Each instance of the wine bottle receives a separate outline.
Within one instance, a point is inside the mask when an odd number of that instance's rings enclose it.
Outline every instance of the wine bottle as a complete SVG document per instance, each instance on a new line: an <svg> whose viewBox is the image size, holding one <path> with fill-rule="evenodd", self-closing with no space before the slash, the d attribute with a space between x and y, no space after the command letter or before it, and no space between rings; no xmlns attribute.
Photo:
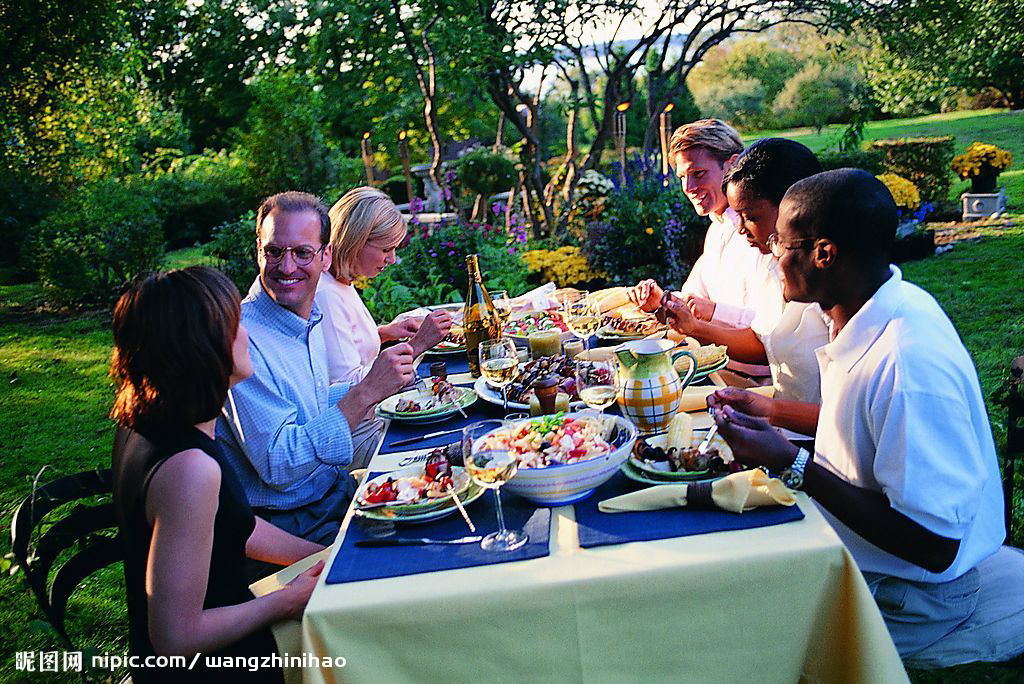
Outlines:
<svg viewBox="0 0 1024 684"><path fill-rule="evenodd" d="M471 374L475 378L481 375L478 350L481 341L496 340L501 337L501 319L483 283L476 254L471 254L466 257L468 277L468 288L465 300L463 325L466 342L466 351Z"/></svg>

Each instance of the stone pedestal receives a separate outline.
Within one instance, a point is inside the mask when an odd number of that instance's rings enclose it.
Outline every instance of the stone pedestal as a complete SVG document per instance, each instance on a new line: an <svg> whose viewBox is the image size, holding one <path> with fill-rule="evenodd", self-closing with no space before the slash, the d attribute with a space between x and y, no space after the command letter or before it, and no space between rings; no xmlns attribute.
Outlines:
<svg viewBox="0 0 1024 684"><path fill-rule="evenodd" d="M1005 188L1000 187L996 193L965 193L961 196L963 220L987 218L1000 215L1006 211L1006 203Z"/></svg>
<svg viewBox="0 0 1024 684"><path fill-rule="evenodd" d="M422 179L425 197L423 198L426 212L439 212L442 206L442 190L433 180L429 175L430 163L412 166L410 170L413 174Z"/></svg>

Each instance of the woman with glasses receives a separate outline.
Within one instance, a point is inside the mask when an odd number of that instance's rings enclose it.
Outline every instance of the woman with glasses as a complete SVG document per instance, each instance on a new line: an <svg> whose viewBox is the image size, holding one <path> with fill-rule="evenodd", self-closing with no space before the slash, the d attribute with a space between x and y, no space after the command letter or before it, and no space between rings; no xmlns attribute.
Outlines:
<svg viewBox="0 0 1024 684"><path fill-rule="evenodd" d="M738 230L760 253L774 255L755 275L750 286L758 294L755 317L747 328L733 328L697 319L683 303L670 302L670 321L675 329L707 343L726 344L731 358L750 363L768 362L776 397L786 400L815 403L820 401L820 377L814 349L828 342L828 331L823 313L818 305L784 301L777 259L790 250L810 248L806 240L783 244L777 240L775 225L783 195L793 183L822 171L820 163L808 148L798 142L770 137L753 144L738 159L725 178L725 190L730 206L739 216Z"/></svg>
<svg viewBox="0 0 1024 684"><path fill-rule="evenodd" d="M363 378L380 352L382 342L408 338L416 356L439 343L446 336L451 325L451 317L447 312L437 311L425 317L408 317L383 325L375 322L353 285L356 278L372 279L397 261L396 250L404 242L407 231L403 217L389 197L379 190L369 187L360 187L346 193L330 210L332 259L328 273L323 274L317 287L316 301L324 316L330 382L357 382Z"/></svg>
<svg viewBox="0 0 1024 684"><path fill-rule="evenodd" d="M111 373L118 385L112 416L119 426L113 452L114 502L126 554L124 565L130 626L130 645L132 656L183 655L190 661L199 653L193 669L132 667L134 682L219 681L241 679L269 682L282 682L281 670L267 667L253 672L207 667L207 658L269 656L278 650L268 625L281 619L300 617L324 564L318 563L279 591L256 599L248 589L243 564L246 557L276 564L290 564L324 548L287 533L254 516L233 468L225 461L214 438L214 425L230 387L252 375L246 328L240 324L239 294L229 279L214 268L196 267L148 276L120 298L114 310Z"/></svg>

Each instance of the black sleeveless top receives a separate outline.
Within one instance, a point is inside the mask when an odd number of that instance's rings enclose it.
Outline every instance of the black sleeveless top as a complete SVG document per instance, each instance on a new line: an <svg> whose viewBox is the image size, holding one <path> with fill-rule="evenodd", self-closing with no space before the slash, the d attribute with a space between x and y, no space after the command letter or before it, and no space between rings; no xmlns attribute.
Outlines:
<svg viewBox="0 0 1024 684"><path fill-rule="evenodd" d="M124 565L130 626L130 654L143 657L155 655L148 633L148 606L145 588L146 571L152 533L146 514L146 496L153 475L169 457L189 449L199 449L215 459L221 468L221 481L214 527L210 567L204 609L234 605L253 599L246 582L245 561L245 545L255 526L255 518L236 474L223 458L217 444L198 429L192 428L184 434L145 436L122 427L116 434L113 454L114 504L125 545ZM264 667L263 657L277 653L276 644L269 627L265 627L218 651L201 654L191 671L177 669L131 668L133 682L224 681L226 676L243 675L246 681L283 682L280 669ZM259 668L254 672L246 669L247 662L240 662L241 669L207 668L207 659L226 662L222 657L241 658L260 657Z"/></svg>

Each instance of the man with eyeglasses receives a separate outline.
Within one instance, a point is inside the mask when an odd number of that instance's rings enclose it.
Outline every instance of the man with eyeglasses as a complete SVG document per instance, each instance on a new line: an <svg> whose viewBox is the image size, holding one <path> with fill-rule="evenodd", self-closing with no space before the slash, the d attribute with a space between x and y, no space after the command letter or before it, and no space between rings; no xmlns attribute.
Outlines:
<svg viewBox="0 0 1024 684"><path fill-rule="evenodd" d="M412 347L400 343L382 352L361 383L329 385L326 350L321 325L322 316L314 302L317 282L330 263L328 208L316 197L307 193L285 192L266 198L256 214L256 241L259 275L242 303L242 319L249 332L253 376L230 391L216 434L240 479L255 513L281 528L318 543L332 544L355 487L347 469L358 449L373 449L373 439L361 440L356 426L375 404L400 390L414 379Z"/></svg>
<svg viewBox="0 0 1024 684"><path fill-rule="evenodd" d="M990 425L974 365L950 320L929 293L903 280L900 270L889 263L898 213L888 188L867 172L847 168L818 174L792 185L782 200L772 250L779 258L786 300L818 303L834 323L830 342L816 350L821 376L822 406L808 406L816 419L814 454L787 441L772 425L791 427L767 399L734 389L717 391L707 402L718 410L715 419L738 461L776 471L787 485L807 491L856 559L903 659L915 667L942 667L974 661L1005 661L1024 653L1024 552L1001 545L1005 537L1002 489Z"/></svg>

